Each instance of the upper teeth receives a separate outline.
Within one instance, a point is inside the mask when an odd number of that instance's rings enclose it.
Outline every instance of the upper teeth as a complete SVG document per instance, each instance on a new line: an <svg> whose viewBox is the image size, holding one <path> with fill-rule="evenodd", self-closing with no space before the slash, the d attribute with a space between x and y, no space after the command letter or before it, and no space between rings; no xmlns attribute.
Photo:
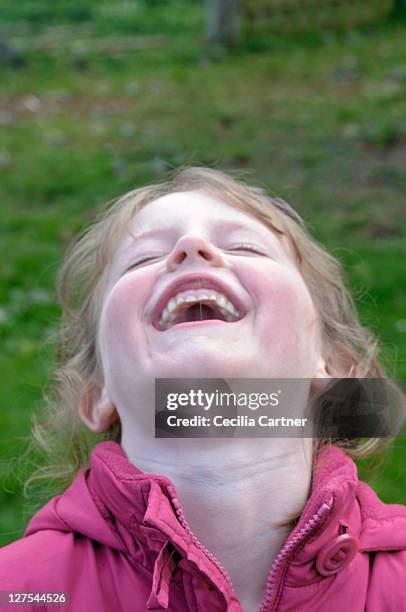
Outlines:
<svg viewBox="0 0 406 612"><path fill-rule="evenodd" d="M169 327L171 322L172 322L176 319L180 305L184 303L203 302L208 303L212 302L216 304L224 314L225 318L229 321L235 321L240 318L240 313L228 299L220 292L216 290L198 289L193 290L183 291L177 294L169 300L161 315L159 323L159 327Z"/></svg>

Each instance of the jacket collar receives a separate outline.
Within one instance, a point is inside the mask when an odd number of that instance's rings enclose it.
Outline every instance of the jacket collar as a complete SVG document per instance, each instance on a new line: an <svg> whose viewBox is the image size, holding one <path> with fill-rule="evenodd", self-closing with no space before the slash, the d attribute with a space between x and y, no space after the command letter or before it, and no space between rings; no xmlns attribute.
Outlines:
<svg viewBox="0 0 406 612"><path fill-rule="evenodd" d="M200 570L211 580L226 597L233 598L232 585L226 571L221 571L215 561L196 539L186 522L173 484L169 478L158 474L146 474L130 463L120 445L113 442L102 442L97 445L92 454L88 485L95 502L105 517L122 525L139 541L157 554L157 564L161 569L156 577L157 584L162 578L162 571L173 558L174 548L183 559L178 565L188 566L190 571ZM313 471L311 492L297 524L290 534L282 550L281 558L275 560L276 569L285 569L289 565L288 579L302 583L314 580L316 575L315 560L321 549L341 533L348 533L355 538L359 537L361 526L361 516L359 507L355 500L358 481L356 464L340 448L326 445L319 454Z"/></svg>
<svg viewBox="0 0 406 612"><path fill-rule="evenodd" d="M106 545L131 555L140 543L156 554L151 595L147 607L168 607L169 583L173 571L178 565L190 573L203 572L227 600L228 609L239 608L227 573L193 535L182 512L175 488L170 479L162 475L145 473L129 462L121 446L113 441L99 443L93 450L89 469L81 471L77 478L63 494L53 499L33 517L25 532L26 536L42 529L55 529L78 532ZM315 459L310 494L300 517L270 569L269 583L278 584L283 573L285 582L298 586L310 584L322 578L317 572L317 558L343 533L355 541L360 551L377 550L394 550L406 547L406 507L396 504L384 504L367 484L358 481L357 467L350 457L336 446L324 446ZM400 528L395 530L392 523L395 519Z"/></svg>
<svg viewBox="0 0 406 612"><path fill-rule="evenodd" d="M172 481L165 475L145 473L129 462L122 448L118 443L107 441L98 444L94 449L91 456L90 468L87 472L87 481L89 488L99 507L108 512L130 528L136 522L150 521L160 524L162 516L166 517L168 510L179 524L176 511L178 507L176 491ZM314 465L310 496L305 505L297 527L307 520L323 502L334 497L336 504L343 497L340 493L345 483L350 491L354 491L358 483L357 467L350 457L336 446L324 446L320 452ZM164 496L169 503L164 502Z"/></svg>
<svg viewBox="0 0 406 612"><path fill-rule="evenodd" d="M163 475L145 473L129 462L122 448L118 443L108 441L97 444L92 453L90 468L80 475L71 487L79 487L82 479L103 517L119 521L131 531L137 525L147 524L153 526L162 534L158 539L163 540L172 535L180 543L189 546L190 536L181 523L186 522L178 498L175 487L171 480ZM370 537L365 528L365 521L370 524L378 521L383 529L382 521L389 521L393 518L401 518L406 520L406 506L398 504L387 504L380 500L376 493L366 483L359 481L357 467L353 460L342 450L336 446L328 445L323 447L315 459L310 494L301 514L300 518L289 537L296 535L321 508L328 506L323 521L323 528L318 531L319 538L322 531L326 534L336 529L340 522L348 525L360 538L361 549L370 550L378 546L376 538ZM398 534L391 537L389 528L384 546L385 550L406 547L406 535L400 543Z"/></svg>
<svg viewBox="0 0 406 612"><path fill-rule="evenodd" d="M165 475L145 473L129 462L122 448L118 443L108 441L99 443L92 452L90 469L87 475L87 483L93 498L102 514L106 517L114 518L132 531L136 525L150 525L162 532L161 540L170 537L183 546L188 547L191 539L187 529L181 524L185 521L174 484ZM327 505L329 509L323 522L325 531L329 523L338 516L344 520L350 521L358 482L357 467L350 457L336 446L325 446L320 452L314 466L310 495L305 505L299 520L291 534L295 535L321 507Z"/></svg>

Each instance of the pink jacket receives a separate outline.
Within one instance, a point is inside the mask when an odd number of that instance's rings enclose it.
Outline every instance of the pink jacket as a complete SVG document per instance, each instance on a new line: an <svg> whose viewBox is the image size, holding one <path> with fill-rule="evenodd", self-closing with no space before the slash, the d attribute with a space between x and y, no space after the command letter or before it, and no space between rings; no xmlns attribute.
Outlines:
<svg viewBox="0 0 406 612"><path fill-rule="evenodd" d="M129 463L121 447L114 442L101 442L93 451L90 469L81 472L65 492L49 501L31 520L23 538L0 549L0 591L67 593L69 604L36 607L25 605L12 609L86 612L142 612L148 610L168 610L172 612L242 612L226 571L195 537L186 522L173 485L167 477L144 473ZM355 463L338 447L326 447L320 454L310 496L299 520L270 568L261 612L332 612L338 610L349 612L401 612L406 610L406 507L395 504L384 504L367 484L358 481Z"/></svg>

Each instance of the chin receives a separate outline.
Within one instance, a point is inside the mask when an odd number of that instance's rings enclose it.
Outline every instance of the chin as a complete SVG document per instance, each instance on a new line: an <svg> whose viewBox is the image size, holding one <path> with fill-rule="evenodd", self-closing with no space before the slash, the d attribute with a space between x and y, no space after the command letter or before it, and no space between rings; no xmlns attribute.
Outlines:
<svg viewBox="0 0 406 612"><path fill-rule="evenodd" d="M225 378L248 377L249 373L243 373L240 367L222 362L217 362L211 358L209 362L207 359L202 358L190 359L186 362L185 360L177 361L164 368L160 368L154 372L154 378Z"/></svg>

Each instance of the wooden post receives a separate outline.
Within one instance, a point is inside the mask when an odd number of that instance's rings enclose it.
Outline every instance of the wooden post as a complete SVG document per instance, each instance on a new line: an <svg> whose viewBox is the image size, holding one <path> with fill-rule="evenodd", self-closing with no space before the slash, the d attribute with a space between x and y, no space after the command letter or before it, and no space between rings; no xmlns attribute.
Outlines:
<svg viewBox="0 0 406 612"><path fill-rule="evenodd" d="M240 13L242 0L205 0L206 22L206 37L209 43L214 44L224 45L237 44L240 31Z"/></svg>

